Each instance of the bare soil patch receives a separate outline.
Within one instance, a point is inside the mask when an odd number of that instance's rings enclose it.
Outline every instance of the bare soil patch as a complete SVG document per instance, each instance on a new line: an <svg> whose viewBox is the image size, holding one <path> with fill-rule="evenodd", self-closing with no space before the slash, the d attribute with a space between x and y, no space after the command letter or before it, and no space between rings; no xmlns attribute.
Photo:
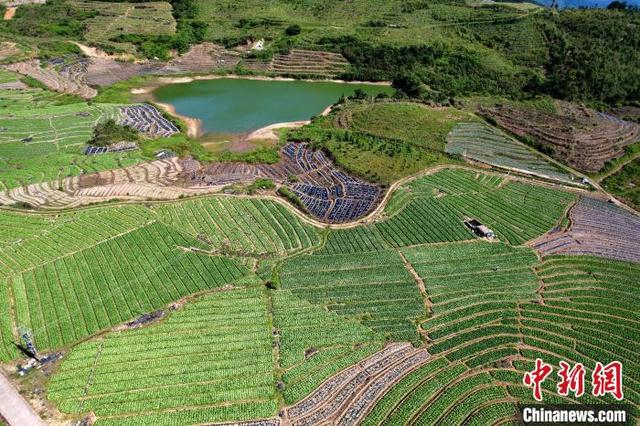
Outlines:
<svg viewBox="0 0 640 426"><path fill-rule="evenodd" d="M7 7L4 14L3 18L5 21L12 20L15 15L17 8L15 7Z"/></svg>
<svg viewBox="0 0 640 426"><path fill-rule="evenodd" d="M609 161L624 156L624 148L640 139L640 125L616 117L567 102L557 101L557 113L553 113L507 105L498 105L492 108L481 108L480 113L496 121L498 125L518 136L531 138L554 151L552 156L579 170L590 173L596 173Z"/></svg>

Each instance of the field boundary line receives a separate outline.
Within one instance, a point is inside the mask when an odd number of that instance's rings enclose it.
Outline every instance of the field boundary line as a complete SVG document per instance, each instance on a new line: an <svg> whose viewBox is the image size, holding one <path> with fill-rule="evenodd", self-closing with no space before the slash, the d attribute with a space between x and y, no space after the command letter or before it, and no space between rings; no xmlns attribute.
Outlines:
<svg viewBox="0 0 640 426"><path fill-rule="evenodd" d="M78 253L98 246L109 241L113 240L156 223L159 221L155 219L138 226L127 230L118 234L109 237L87 247L82 248L74 251L68 252L61 256L55 257L50 258L43 262L35 264L25 269L14 271L8 275L10 276L27 272L31 271L37 268L55 261L67 258Z"/></svg>

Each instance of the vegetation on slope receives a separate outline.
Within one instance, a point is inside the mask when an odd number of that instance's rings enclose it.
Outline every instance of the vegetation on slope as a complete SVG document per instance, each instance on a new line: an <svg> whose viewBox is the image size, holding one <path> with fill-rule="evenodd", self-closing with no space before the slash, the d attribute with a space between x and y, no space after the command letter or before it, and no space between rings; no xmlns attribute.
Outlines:
<svg viewBox="0 0 640 426"><path fill-rule="evenodd" d="M260 288L238 289L218 291L188 303L159 324L140 329L108 334L100 339L81 344L72 350L51 382L48 391L48 397L56 402L63 411L70 413L94 412L101 424L181 424L247 420L274 416L276 411L273 363L266 292ZM94 378L87 383L87 377Z"/></svg>
<svg viewBox="0 0 640 426"><path fill-rule="evenodd" d="M245 44L247 40L266 39L267 49L252 55L259 60L270 59L275 53L287 53L293 48L323 50L341 53L351 64L342 77L363 80L393 80L407 95L445 102L448 98L480 94L503 95L517 100L545 93L557 98L603 104L629 103L637 100L640 89L638 64L638 12L631 10L564 10L556 14L537 8L526 8L511 4L469 5L461 1L415 2L378 2L374 5L362 0L349 3L309 1L304 6L295 2L210 2L202 0L171 0L172 17L175 21L175 34L161 26L143 28L129 23L114 26L123 29L114 36L99 31L105 19L114 19L95 2L95 6L81 0L53 0L44 5L23 5L13 20L0 23L4 33L35 46L40 58L72 57L80 52L67 40L89 41L108 50L117 51L132 46L137 54L149 58L168 59L171 50L186 52L190 45L204 41L220 42L228 46ZM144 22L165 21L166 7L162 12L135 2L118 2L142 16Z"/></svg>
<svg viewBox="0 0 640 426"><path fill-rule="evenodd" d="M129 127L118 125L112 118L104 122L98 124L93 129L93 135L91 139L88 143L93 146L105 147L105 146L122 141L137 141L139 138L138 132Z"/></svg>
<svg viewBox="0 0 640 426"><path fill-rule="evenodd" d="M378 402L363 424L368 425L419 423L432 424L446 420L446 424L491 424L515 421L517 408L513 403L534 403L531 390L522 385L523 374L532 369L537 357L554 366L554 373L542 384L544 403L615 403L612 396L595 398L588 393L589 384L587 379L585 395L578 399L572 394L562 398L557 392L559 361L583 363L586 369L585 378L589 378L597 361L605 363L620 359L624 365L633 364L635 345L626 346L638 332L630 325L638 322L631 304L616 305L620 292L630 291L640 271L636 265L587 257L554 257L537 264L534 254L525 249L515 249L482 243L408 249L406 255L425 279L425 286L434 306L434 315L421 325L429 336L428 348L434 355L429 363L404 378ZM637 381L630 369L625 370L625 402L629 404L632 415L637 416L640 403ZM481 295L466 295L464 290L475 283L482 287ZM543 282L542 290L536 291L539 279Z"/></svg>
<svg viewBox="0 0 640 426"><path fill-rule="evenodd" d="M565 210L576 197L571 194L546 188L508 180L495 176L453 169L442 171L416 179L394 193L388 212L389 218L375 224L387 242L396 247L418 244L464 240L473 238L473 234L463 224L465 217L471 217L477 219L494 231L499 239L514 245L518 245L541 235L555 226L563 215Z"/></svg>
<svg viewBox="0 0 640 426"><path fill-rule="evenodd" d="M66 105L55 105L58 96L38 89L31 89L26 91L0 91L0 95L9 101L6 109L0 109L0 128L4 129L0 134L0 180L5 188L10 188L72 176L135 164L140 160L139 152L109 153L98 156L85 156L82 152L85 145L92 137L93 127L96 123L117 116L117 105L89 105L85 103L74 103Z"/></svg>
<svg viewBox="0 0 640 426"><path fill-rule="evenodd" d="M636 158L622 167L620 170L603 180L602 184L606 190L628 202L630 204L637 209L640 209L640 158Z"/></svg>
<svg viewBox="0 0 640 426"><path fill-rule="evenodd" d="M316 119L312 124L287 133L287 140L309 142L316 148L324 150L343 168L370 181L391 184L399 179L434 165L459 162L445 153L446 137L457 121L476 118L453 108L436 108L421 104L408 102L366 101L348 101L338 106L332 114L326 117Z"/></svg>

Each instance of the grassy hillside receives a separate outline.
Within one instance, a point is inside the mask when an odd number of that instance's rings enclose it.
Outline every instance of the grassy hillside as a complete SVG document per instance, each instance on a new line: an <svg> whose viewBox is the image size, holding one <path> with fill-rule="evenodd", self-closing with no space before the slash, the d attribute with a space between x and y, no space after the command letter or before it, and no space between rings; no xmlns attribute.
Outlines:
<svg viewBox="0 0 640 426"><path fill-rule="evenodd" d="M438 100L475 94L502 95L519 99L543 93L559 98L609 104L628 103L638 99L639 92L637 35L638 13L631 11L601 10L564 10L556 15L538 7L516 3L477 4L459 0L415 1L316 1L295 2L278 0L266 3L254 0L242 1L172 0L168 2L106 2L95 0L52 0L45 5L22 6L13 20L0 22L0 26L9 39L32 47L41 58L63 57L72 60L80 51L68 40L75 40L101 47L111 52L129 52L142 57L168 59L172 50L186 52L191 44L210 40L231 47L245 44L249 40L266 39L266 49L248 56L261 61L297 48L331 51L342 54L351 64L342 75L346 78L394 80L409 95Z"/></svg>
<svg viewBox="0 0 640 426"><path fill-rule="evenodd" d="M457 121L478 119L474 116L452 108L436 108L417 103L362 100L358 101L349 100L335 108L334 112L329 116L316 119L312 124L287 133L288 140L311 142L314 147L324 149L342 167L370 181L388 184L433 165L453 163L460 163L457 159L445 153L446 137Z"/></svg>
<svg viewBox="0 0 640 426"><path fill-rule="evenodd" d="M603 180L602 185L613 194L620 197L638 210L640 207L640 159L636 159L623 166L620 170Z"/></svg>

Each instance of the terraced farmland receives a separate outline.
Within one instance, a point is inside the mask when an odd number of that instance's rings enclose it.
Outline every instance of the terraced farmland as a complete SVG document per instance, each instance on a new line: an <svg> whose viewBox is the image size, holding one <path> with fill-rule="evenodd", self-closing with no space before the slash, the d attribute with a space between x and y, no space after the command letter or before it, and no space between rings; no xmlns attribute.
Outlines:
<svg viewBox="0 0 640 426"><path fill-rule="evenodd" d="M478 242L460 243L410 248L402 250L408 261L424 281L426 290L432 303L431 310L433 314L422 327L427 330L432 330L435 323L450 325L451 319L439 318L439 314L485 302L488 298L491 302L504 301L511 301L534 297L538 282L530 267L536 263L537 258L530 248L514 248L501 243ZM455 330L462 330L459 323ZM431 347L432 352L441 352Z"/></svg>
<svg viewBox="0 0 640 426"><path fill-rule="evenodd" d="M117 106L108 104L88 105L83 103L35 108L19 107L31 101L31 96L42 96L44 92L32 92L25 98L23 94L17 102L18 106L10 104L9 110L0 111L0 177L1 189L9 189L34 183L51 181L68 176L75 176L80 174L126 166L139 161L141 155L136 152L108 154L88 157L82 154L83 145L91 138L93 127L97 122L119 116Z"/></svg>
<svg viewBox="0 0 640 426"><path fill-rule="evenodd" d="M298 199L304 210L319 220L331 223L351 222L365 216L379 203L382 193L381 188L362 179L346 173L335 165L322 151L314 149L305 143L288 143L281 150L279 163L272 164L216 163L191 168L182 175L188 185L200 187L226 185L243 182L251 182L258 178L267 178L288 186ZM296 183L290 182L293 175Z"/></svg>
<svg viewBox="0 0 640 426"><path fill-rule="evenodd" d="M428 361L429 355L426 350L413 348L409 343L387 345L384 349L346 369L325 382L320 386L307 398L286 410L286 415L292 423L302 425L325 424L358 424L380 395L404 376Z"/></svg>
<svg viewBox="0 0 640 426"><path fill-rule="evenodd" d="M297 49L292 49L288 54L276 54L267 67L268 71L280 74L289 75L296 75L313 76L329 78L338 76L348 70L349 64L347 60L340 54L329 52L316 51Z"/></svg>
<svg viewBox="0 0 640 426"><path fill-rule="evenodd" d="M73 7L87 11L96 12L96 16L86 22L87 30L84 36L86 40L96 43L100 43L123 34L171 35L175 33L176 23L172 15L172 8L169 2L162 1L138 3L134 2L117 2L82 0L73 0ZM133 47L125 43L113 44L121 49L127 49L132 52Z"/></svg>
<svg viewBox="0 0 640 426"><path fill-rule="evenodd" d="M535 151L498 130L485 124L479 123L466 123L458 123L447 137L448 141L445 151L451 154L458 154L470 159L503 168L571 184L578 184L579 180L577 177L549 161L545 160L542 156Z"/></svg>
<svg viewBox="0 0 640 426"><path fill-rule="evenodd" d="M533 402L532 392L522 384L522 375L533 367L533 362L538 356L558 369L559 360L584 363L589 378L596 359L606 363L617 358L634 370L635 343L628 347L624 343L637 339L637 319L632 307L638 295L620 306L616 306L621 294L640 277L640 269L634 264L607 261L586 257L554 257L541 264L536 264L535 256L526 249L513 249L501 245L482 243L463 243L439 247L429 247L404 250L408 258L425 279L425 287L433 302L434 314L421 325L429 335L428 350L434 355L431 361L403 378L380 399L362 424L369 425L418 423L431 424L446 420L446 424L490 424L515 421L516 409L515 402ZM440 295L453 294L451 299L464 300L455 295L455 285L469 286L474 280L490 286L489 293L482 292L483 297L463 303L452 302ZM640 402L635 373L625 377L625 396L636 416ZM576 399L558 396L555 388L557 381L555 372L542 384L545 402L572 402ZM612 397L596 399L586 393L579 402L612 402ZM523 275L521 290L513 291L513 276L516 272ZM539 277L543 282L542 290L536 291Z"/></svg>
<svg viewBox="0 0 640 426"><path fill-rule="evenodd" d="M0 228L2 235L0 242L0 278L29 269L74 252L89 248L99 243L137 229L150 223L155 219L149 210L141 206L124 206L116 208L105 208L74 212L57 215L14 213L7 211L0 211Z"/></svg>
<svg viewBox="0 0 640 426"><path fill-rule="evenodd" d="M415 321L425 315L423 301L415 280L405 268L400 256L392 251L377 252L337 255L312 255L300 256L284 263L280 277L283 289L289 289L294 295L320 305L347 318L355 318L378 333L393 340L418 342Z"/></svg>
<svg viewBox="0 0 640 426"><path fill-rule="evenodd" d="M465 227L463 221L465 217L475 217L495 232L500 240L517 245L541 235L556 225L563 215L564 211L575 198L572 194L510 180L496 176L456 169L448 169L410 181L397 196L401 201L390 201L394 212L391 217L375 224L384 238L395 247L428 243L467 240L474 237Z"/></svg>
<svg viewBox="0 0 640 426"><path fill-rule="evenodd" d="M25 89L28 87L20 81L17 74L8 71L0 68L0 90L13 89Z"/></svg>
<svg viewBox="0 0 640 426"><path fill-rule="evenodd" d="M591 173L596 173L609 161L623 156L625 147L638 141L640 137L640 126L634 123L625 121L609 115L565 102L556 101L557 113L553 113L502 105L482 110L483 114L493 118L501 127L518 136L530 137L552 150L554 157L580 170Z"/></svg>
<svg viewBox="0 0 640 426"><path fill-rule="evenodd" d="M348 367L381 348L383 337L364 326L354 319L346 319L334 312L328 311L322 306L311 303L289 290L277 290L272 293L274 320L273 324L278 336L279 364L284 371L282 378L284 385L283 395L286 403L293 404L308 395L326 379L339 371Z"/></svg>
<svg viewBox="0 0 640 426"><path fill-rule="evenodd" d="M270 254L281 254L310 247L320 242L316 229L303 223L288 211L283 205L269 200L251 199L240 199L229 197L213 197L211 198L161 205L154 209L163 222L188 233L222 252L259 255Z"/></svg>
<svg viewBox="0 0 640 426"><path fill-rule="evenodd" d="M638 327L640 320L636 309L639 299L636 289L637 282L640 277L640 265L632 263L619 262L587 256L553 256L534 268L542 283L541 296L545 303L541 305L530 304L523 306L524 326L537 331L537 335L532 333L528 345L548 350L559 356L578 361L583 360L587 366L600 359L604 363L616 359L628 366L626 388L628 392L627 397L637 408L640 404L640 379L637 375ZM544 327L547 322L555 323L558 327ZM529 359L536 358L532 353Z"/></svg>
<svg viewBox="0 0 640 426"><path fill-rule="evenodd" d="M11 305L8 285L0 284L0 312L4 313L0 318L0 361L8 361L13 359L18 355L17 348L9 343L14 340L14 325L10 314L11 310Z"/></svg>
<svg viewBox="0 0 640 426"><path fill-rule="evenodd" d="M27 327L33 331L36 343L40 349L61 347L147 312L152 311L184 296L230 283L249 272L237 261L222 257L213 257L192 252L193 247L207 250L207 246L163 225L154 223L128 232L116 238L108 239L96 245L12 275L9 280L15 299L16 323Z"/></svg>
<svg viewBox="0 0 640 426"><path fill-rule="evenodd" d="M325 246L316 253L331 255L385 250L391 247L385 241L377 228L369 226L361 226L356 228L341 230L334 230L330 232L327 238Z"/></svg>
<svg viewBox="0 0 640 426"><path fill-rule="evenodd" d="M159 324L140 329L111 333L78 346L71 351L49 386L49 398L55 401L63 411L70 413L94 412L100 425L184 424L247 420L275 416L276 410L273 364L266 292L259 288L220 291L188 303Z"/></svg>
<svg viewBox="0 0 640 426"><path fill-rule="evenodd" d="M38 60L30 60L22 62L15 63L5 66L6 69L29 77L38 81L49 89L56 92L77 96L84 99L91 99L97 95L97 91L88 85L80 78L75 75L67 73L61 73L52 66L47 64L43 64Z"/></svg>
<svg viewBox="0 0 640 426"><path fill-rule="evenodd" d="M535 249L543 256L548 256L556 254L573 255L591 255L620 260L640 262L640 217L610 203L595 199L584 197L569 211L570 226L565 230L555 229L530 243L531 247Z"/></svg>
<svg viewBox="0 0 640 426"><path fill-rule="evenodd" d="M38 88L27 88L19 90L9 90L4 88L0 88L0 113L4 112L8 109L14 110L37 109L42 107L53 106L67 103L68 99L68 95L54 92Z"/></svg>
<svg viewBox="0 0 640 426"><path fill-rule="evenodd" d="M590 383L597 363L621 362L625 406L630 408L629 424L640 424L640 216L611 198L613 194L633 203L638 187L640 130L633 104L638 90L638 12L618 10L549 10L527 3L482 1L282 0L15 0L20 4L0 22L0 286L0 383L0 387L23 399L45 423L106 426L197 425L279 426L516 425L519 406L535 401L524 379L539 358L554 368L542 385L544 403L599 404L621 403L612 395L593 396ZM252 134L218 134L208 93L177 83L215 78L376 80L380 85L305 86L297 100L341 99L304 125L253 131L267 115L275 122L295 120L296 106L282 100L308 83L298 81L269 91L279 105L262 109L241 80L235 101L216 104L241 120L232 127ZM558 392L562 361L584 364L585 395ZM166 83L168 104L201 120L172 119L149 102ZM6 400L0 397L0 424L16 422ZM106 125L107 119L136 131L137 138ZM89 144L94 134L110 145Z"/></svg>

